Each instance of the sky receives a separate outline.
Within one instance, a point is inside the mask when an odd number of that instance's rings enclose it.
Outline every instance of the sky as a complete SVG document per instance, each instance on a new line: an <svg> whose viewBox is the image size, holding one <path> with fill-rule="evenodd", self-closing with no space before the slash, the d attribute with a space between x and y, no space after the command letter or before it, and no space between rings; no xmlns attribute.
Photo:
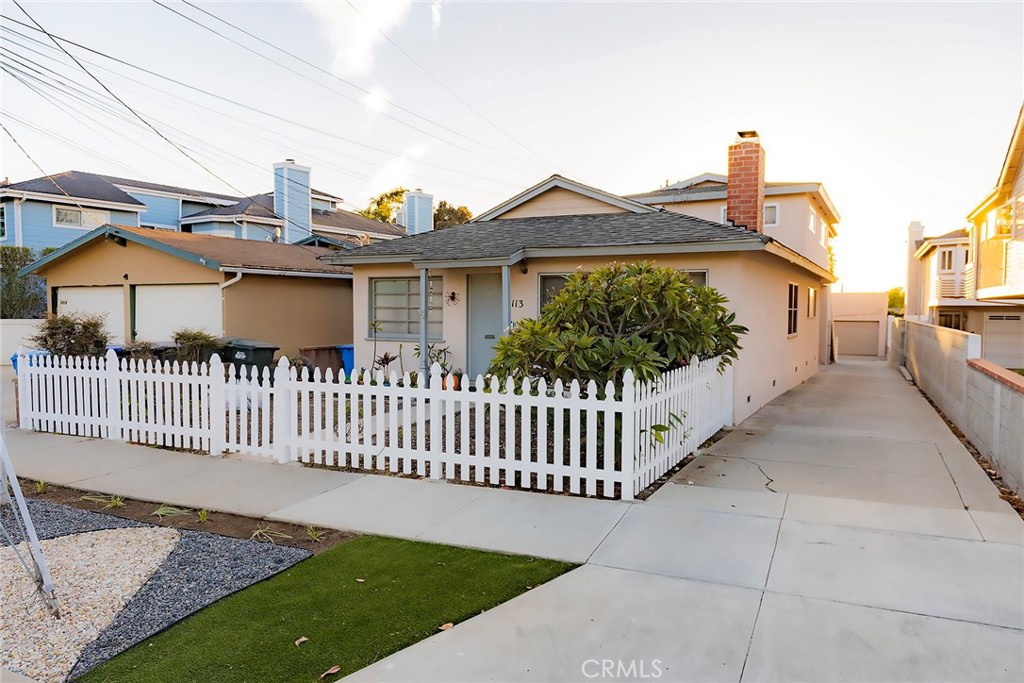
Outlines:
<svg viewBox="0 0 1024 683"><path fill-rule="evenodd" d="M399 184L481 212L556 172L615 193L641 192L705 172L726 172L726 150L738 130L756 129L766 150L768 181L822 181L842 217L836 244L839 290L881 291L905 282L906 227L911 220L923 221L928 235L963 227L966 215L994 187L1024 95L1024 3L942 3L458 2L179 2L18 2L46 31L84 46L64 45L86 69L162 135L155 133L39 33L7 19L31 23L12 0L3 0L0 118L34 162L5 135L0 138L0 176L21 180L73 168L231 194L269 191L273 164L288 157L312 167L313 185L362 208L370 197Z"/></svg>

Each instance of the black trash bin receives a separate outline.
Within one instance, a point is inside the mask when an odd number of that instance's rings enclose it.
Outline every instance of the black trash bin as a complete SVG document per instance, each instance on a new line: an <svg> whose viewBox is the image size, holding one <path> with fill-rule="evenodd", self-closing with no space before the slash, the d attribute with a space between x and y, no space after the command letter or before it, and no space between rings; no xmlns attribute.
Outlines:
<svg viewBox="0 0 1024 683"><path fill-rule="evenodd" d="M250 339L229 337L222 340L224 345L222 353L222 358L225 363L230 363L241 371L243 367L254 366L261 375L263 367L273 367L274 354L281 347L268 343Z"/></svg>

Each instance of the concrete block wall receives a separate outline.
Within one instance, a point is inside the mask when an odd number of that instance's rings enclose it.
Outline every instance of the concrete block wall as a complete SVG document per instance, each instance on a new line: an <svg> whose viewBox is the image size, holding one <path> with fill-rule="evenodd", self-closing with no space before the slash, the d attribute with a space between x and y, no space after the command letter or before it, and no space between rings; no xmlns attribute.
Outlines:
<svg viewBox="0 0 1024 683"><path fill-rule="evenodd" d="M962 428L969 441L994 464L1006 483L1019 492L1024 484L1024 378L986 360L969 360L968 365L968 388L966 421Z"/></svg>
<svg viewBox="0 0 1024 683"><path fill-rule="evenodd" d="M906 351L905 364L919 386L946 415L958 426L965 424L967 411L967 396L968 360L981 358L981 339L979 335L913 321L906 321Z"/></svg>
<svg viewBox="0 0 1024 683"><path fill-rule="evenodd" d="M981 358L981 338L977 335L914 321L904 321L893 326L905 330L905 365L921 389L964 434L969 441L993 464L1006 483L1019 493L1024 487L1024 377Z"/></svg>

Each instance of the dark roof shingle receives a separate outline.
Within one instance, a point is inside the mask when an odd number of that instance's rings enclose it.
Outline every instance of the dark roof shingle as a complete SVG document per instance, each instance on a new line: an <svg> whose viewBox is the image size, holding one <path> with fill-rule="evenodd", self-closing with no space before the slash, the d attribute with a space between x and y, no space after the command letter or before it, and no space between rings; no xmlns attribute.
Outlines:
<svg viewBox="0 0 1024 683"><path fill-rule="evenodd" d="M522 249L545 249L676 244L746 240L757 240L766 243L771 239L751 231L673 212L661 211L647 214L628 213L539 217L495 220L467 224L440 231L428 232L358 248L336 256L343 262L356 262L363 257L395 257L394 261L415 260L466 260L510 257Z"/></svg>
<svg viewBox="0 0 1024 683"><path fill-rule="evenodd" d="M61 173L28 180L3 186L1 190L13 190L74 197L84 199L133 205L144 207L145 204L118 188L106 178L95 174L76 171L68 171Z"/></svg>

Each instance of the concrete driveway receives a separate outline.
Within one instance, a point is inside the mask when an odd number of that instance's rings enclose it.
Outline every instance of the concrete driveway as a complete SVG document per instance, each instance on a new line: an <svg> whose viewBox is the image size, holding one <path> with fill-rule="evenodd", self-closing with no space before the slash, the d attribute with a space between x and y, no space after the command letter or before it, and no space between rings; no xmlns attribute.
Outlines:
<svg viewBox="0 0 1024 683"><path fill-rule="evenodd" d="M1024 524L916 389L881 362L844 360L757 412L644 502L628 503L465 486L447 483L305 469L299 466L197 456L108 441L12 431L4 435L19 474L77 488L296 522L573 561L585 566L351 675L357 681L577 681L600 680L720 681L1024 681Z"/></svg>
<svg viewBox="0 0 1024 683"><path fill-rule="evenodd" d="M682 471L646 502L631 505L581 568L482 615L387 658L349 677L352 681L575 681L598 680L728 681L1020 681L1024 673L1024 525L918 391L881 362L845 360L761 410Z"/></svg>

